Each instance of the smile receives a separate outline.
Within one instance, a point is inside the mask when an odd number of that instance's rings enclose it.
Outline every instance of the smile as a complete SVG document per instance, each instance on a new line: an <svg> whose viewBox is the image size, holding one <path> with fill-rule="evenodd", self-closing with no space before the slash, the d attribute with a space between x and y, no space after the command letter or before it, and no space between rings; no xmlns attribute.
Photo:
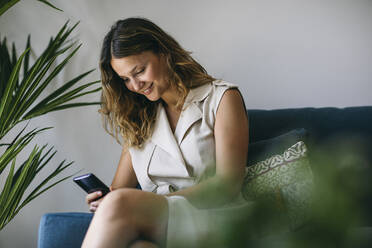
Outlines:
<svg viewBox="0 0 372 248"><path fill-rule="evenodd" d="M146 95L150 94L152 91L153 87L153 83L151 83L149 87L144 90L143 89L143 94Z"/></svg>

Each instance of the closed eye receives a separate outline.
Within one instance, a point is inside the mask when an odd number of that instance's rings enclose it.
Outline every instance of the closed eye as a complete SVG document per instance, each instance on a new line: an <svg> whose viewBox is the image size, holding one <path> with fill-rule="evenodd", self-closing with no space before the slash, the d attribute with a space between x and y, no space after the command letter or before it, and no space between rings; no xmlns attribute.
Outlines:
<svg viewBox="0 0 372 248"><path fill-rule="evenodd" d="M135 76L139 75L145 71L146 67L143 67L142 69L135 73L134 72L134 76ZM124 77L121 77L121 78L125 84L129 82L128 78Z"/></svg>
<svg viewBox="0 0 372 248"><path fill-rule="evenodd" d="M144 67L139 71L134 74L137 75L143 73L145 71L146 67Z"/></svg>
<svg viewBox="0 0 372 248"><path fill-rule="evenodd" d="M124 84L128 83L130 81L126 78L120 78L123 80Z"/></svg>

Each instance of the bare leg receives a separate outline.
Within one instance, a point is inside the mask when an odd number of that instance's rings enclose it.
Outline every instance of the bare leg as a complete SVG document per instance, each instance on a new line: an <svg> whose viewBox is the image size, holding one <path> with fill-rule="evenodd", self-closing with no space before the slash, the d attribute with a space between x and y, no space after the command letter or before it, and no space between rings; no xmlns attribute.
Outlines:
<svg viewBox="0 0 372 248"><path fill-rule="evenodd" d="M127 247L130 245L138 245L134 242L141 237L160 246L165 246L168 217L168 206L167 201L164 196L158 195L152 193L134 189L118 189L108 194L102 202L96 212L84 240L82 247L86 248L111 247L109 248L122 247Z"/></svg>

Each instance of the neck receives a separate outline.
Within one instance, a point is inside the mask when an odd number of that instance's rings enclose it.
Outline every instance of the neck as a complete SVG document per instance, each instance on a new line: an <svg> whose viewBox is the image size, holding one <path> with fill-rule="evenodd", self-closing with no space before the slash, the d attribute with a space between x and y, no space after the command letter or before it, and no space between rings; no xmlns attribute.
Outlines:
<svg viewBox="0 0 372 248"><path fill-rule="evenodd" d="M177 104L179 99L179 96L177 95L168 95L170 96L163 95L162 99L164 103L164 106L170 109L176 109Z"/></svg>
<svg viewBox="0 0 372 248"><path fill-rule="evenodd" d="M173 111L179 111L180 109L180 107L177 107L177 104L180 98L181 97L179 92L175 88L171 88L173 89L170 89L166 92L163 94L162 99L166 108ZM182 106L183 103L181 103L181 107Z"/></svg>

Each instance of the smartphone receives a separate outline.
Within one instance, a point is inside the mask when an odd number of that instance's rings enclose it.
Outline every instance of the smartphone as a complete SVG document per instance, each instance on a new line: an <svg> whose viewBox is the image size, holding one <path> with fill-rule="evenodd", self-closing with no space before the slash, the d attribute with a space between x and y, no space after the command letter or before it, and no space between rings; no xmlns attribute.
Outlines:
<svg viewBox="0 0 372 248"><path fill-rule="evenodd" d="M90 173L86 174L79 176L73 178L73 181L79 185L84 191L88 193L88 194L93 192L100 191L102 192L102 196L100 198L104 196L111 191L110 190L100 179L98 179L93 173Z"/></svg>

